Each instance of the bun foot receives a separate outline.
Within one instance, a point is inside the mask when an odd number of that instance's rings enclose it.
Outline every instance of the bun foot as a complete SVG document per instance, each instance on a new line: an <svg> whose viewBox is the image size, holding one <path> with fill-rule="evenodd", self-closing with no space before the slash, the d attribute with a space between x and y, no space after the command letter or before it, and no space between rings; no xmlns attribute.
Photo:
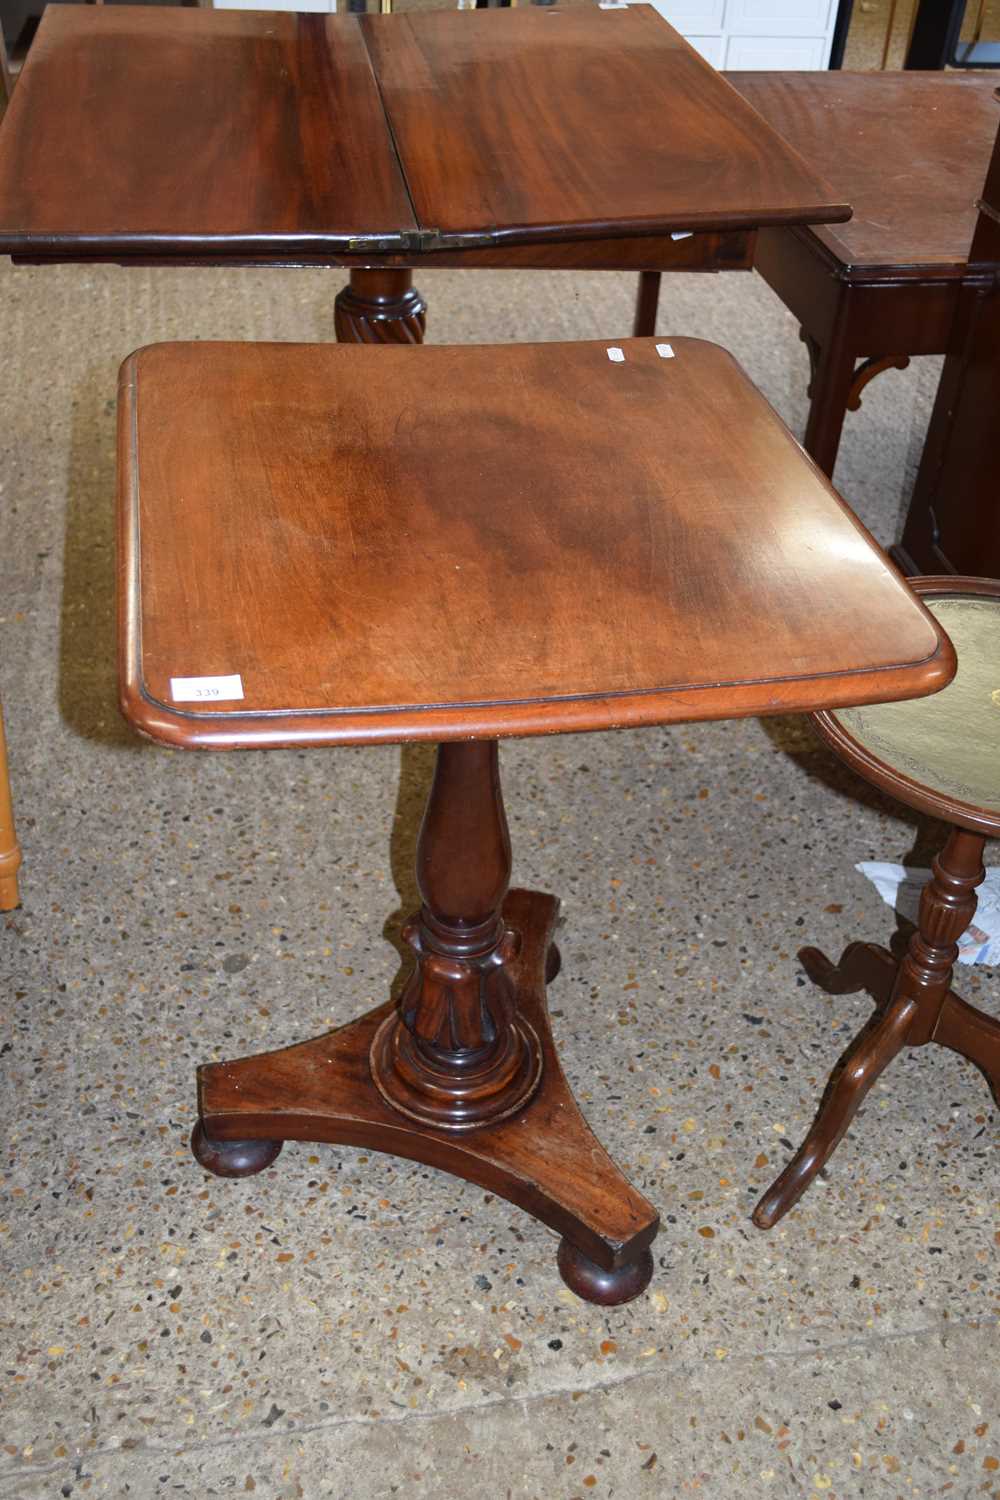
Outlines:
<svg viewBox="0 0 1000 1500"><path fill-rule="evenodd" d="M577 1248L564 1239L560 1243L557 1261L559 1272L566 1285L583 1300L603 1306L613 1306L626 1303L636 1298L647 1288L653 1273L653 1259L650 1250L645 1250L635 1259L614 1270L606 1270L590 1260Z"/></svg>
<svg viewBox="0 0 1000 1500"><path fill-rule="evenodd" d="M273 1163L282 1149L283 1142L263 1139L235 1140L214 1140L206 1134L200 1119L192 1132L191 1148L196 1160L207 1170L219 1176L236 1178L253 1175L265 1169Z"/></svg>

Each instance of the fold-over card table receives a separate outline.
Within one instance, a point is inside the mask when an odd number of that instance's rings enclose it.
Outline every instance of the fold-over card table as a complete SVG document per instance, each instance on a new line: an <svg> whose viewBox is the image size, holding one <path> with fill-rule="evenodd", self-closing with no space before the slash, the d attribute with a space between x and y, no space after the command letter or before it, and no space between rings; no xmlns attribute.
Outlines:
<svg viewBox="0 0 1000 1500"><path fill-rule="evenodd" d="M319 1039L200 1070L197 1160L220 1175L247 1175L272 1163L285 1139L349 1143L413 1158L472 1180L516 1203L562 1235L558 1266L569 1287L591 1301L625 1302L649 1282L658 1217L591 1136L559 1068L547 1017L544 987L557 975L554 896L509 888L511 856L498 773L497 739L834 707L923 695L946 685L955 667L950 643L727 353L699 340L371 350L345 345L160 344L138 352L123 367L120 395L120 627L123 712L141 732L175 746L212 749L438 741L438 761L416 852L422 906L404 931L416 961L400 998Z"/></svg>
<svg viewBox="0 0 1000 1500"><path fill-rule="evenodd" d="M709 270L750 267L752 231L758 226L844 220L850 211L800 157L652 8L543 7L367 16L142 6L47 6L0 134L0 251L19 259L214 264L338 265L352 268L352 283L336 300L336 329L343 341L419 341L425 305L411 283L412 267L460 266Z"/></svg>

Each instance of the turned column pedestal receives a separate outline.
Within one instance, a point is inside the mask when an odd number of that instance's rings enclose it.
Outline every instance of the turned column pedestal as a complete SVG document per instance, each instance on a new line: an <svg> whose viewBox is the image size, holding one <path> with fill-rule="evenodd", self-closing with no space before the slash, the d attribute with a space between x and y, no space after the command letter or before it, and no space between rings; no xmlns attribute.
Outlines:
<svg viewBox="0 0 1000 1500"><path fill-rule="evenodd" d="M812 724L830 749L868 782L922 812L952 825L920 898L917 926L900 961L886 948L867 942L849 943L836 965L815 947L802 948L798 956L808 976L827 993L842 995L867 990L877 1008L832 1072L813 1124L800 1148L757 1205L752 1218L759 1228L770 1229L798 1200L834 1153L873 1084L902 1049L935 1043L951 1049L977 1066L1000 1105L1000 1019L971 1006L950 987L961 938L974 921L978 888L985 876L983 861L985 838L1000 835L1000 700L996 663L1000 658L1000 581L949 576L911 580L914 588L948 632L958 654L957 678L942 693L929 699L815 714Z"/></svg>
<svg viewBox="0 0 1000 1500"><path fill-rule="evenodd" d="M423 342L426 322L426 302L412 284L412 272L408 269L365 269L352 269L349 284L336 296L334 312L336 338L340 343L397 344L418 344Z"/></svg>
<svg viewBox="0 0 1000 1500"><path fill-rule="evenodd" d="M417 960L397 1006L383 1006L342 1029L296 1047L199 1069L199 1119L191 1145L202 1166L222 1176L248 1176L272 1164L285 1138L347 1143L410 1157L469 1179L517 1203L562 1235L557 1264L567 1285L587 1300L607 1304L626 1302L644 1290L653 1271L649 1246L659 1229L657 1212L628 1183L593 1136L575 1104L555 1054L545 1001L545 984L559 973L559 957L551 937L559 906L553 897L519 890L508 895L511 853L499 778L497 742L490 741L442 743L416 852L421 909L403 930Z"/></svg>

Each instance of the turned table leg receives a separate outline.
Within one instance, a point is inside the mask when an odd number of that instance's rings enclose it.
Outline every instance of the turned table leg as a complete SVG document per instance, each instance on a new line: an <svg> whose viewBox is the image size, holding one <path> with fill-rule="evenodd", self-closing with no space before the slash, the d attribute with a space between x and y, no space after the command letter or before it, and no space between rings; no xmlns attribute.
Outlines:
<svg viewBox="0 0 1000 1500"><path fill-rule="evenodd" d="M1000 1109L1000 1020L982 1013L950 990L945 997L932 1040L936 1043L956 1052L977 1066L983 1074L990 1088L995 1103Z"/></svg>
<svg viewBox="0 0 1000 1500"><path fill-rule="evenodd" d="M373 1080L388 1103L413 1119L453 1130L466 1130L504 1119L525 1105L541 1081L541 1054L537 1036L519 1015L508 965L520 948L520 935L504 923L501 907L510 882L511 851L500 787L496 741L441 744L417 850L417 879L423 905L402 933L417 955L417 964L402 996L399 1013L388 1018L377 1034L371 1057Z"/></svg>
<svg viewBox="0 0 1000 1500"><path fill-rule="evenodd" d="M626 1181L584 1122L557 1060L547 1012L544 987L559 973L559 955L551 939L559 905L551 896L508 889L512 861L494 740L442 744L418 842L417 873L422 908L403 931L417 959L398 1006L383 1005L339 1030L294 1047L199 1069L199 1120L191 1145L202 1166L222 1176L248 1175L271 1164L285 1139L347 1143L408 1157L470 1179L520 1206L562 1235L557 1266L568 1285L586 1300L610 1305L627 1301L644 1290L652 1273L651 1243L659 1227L656 1212Z"/></svg>
<svg viewBox="0 0 1000 1500"><path fill-rule="evenodd" d="M335 298L335 331L338 342L375 343L419 343L423 342L426 320L426 302L412 284L412 272L408 269L353 269L350 274L350 283Z"/></svg>
<svg viewBox="0 0 1000 1500"><path fill-rule="evenodd" d="M842 311L827 344L820 346L804 329L800 335L809 352L811 375L808 391L810 403L803 443L805 450L827 476L832 478L853 383L856 357L850 338L847 314Z"/></svg>
<svg viewBox="0 0 1000 1500"><path fill-rule="evenodd" d="M1000 1023L964 1003L949 988L958 951L958 940L973 919L977 904L976 889L985 877L982 859L985 837L953 826L942 853L933 861L932 877L921 893L918 924L899 966L886 950L864 943L851 944L836 967L815 949L803 949L799 956L810 977L829 993L842 994L866 988L879 1006L876 1015L852 1043L831 1076L812 1127L790 1163L761 1198L753 1214L753 1222L762 1229L770 1228L796 1203L835 1150L870 1088L894 1057L906 1046L919 1046L934 1041L958 1051L982 1068L995 1096L1000 1088Z"/></svg>
<svg viewBox="0 0 1000 1500"><path fill-rule="evenodd" d="M637 293L633 330L633 337L649 337L655 334L661 279L661 273L656 271L640 271Z"/></svg>

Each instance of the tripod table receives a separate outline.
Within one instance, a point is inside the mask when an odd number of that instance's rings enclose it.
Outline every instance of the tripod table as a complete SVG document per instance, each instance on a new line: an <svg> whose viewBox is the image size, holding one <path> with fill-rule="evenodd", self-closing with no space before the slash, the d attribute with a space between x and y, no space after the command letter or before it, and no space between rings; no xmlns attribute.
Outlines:
<svg viewBox="0 0 1000 1500"><path fill-rule="evenodd" d="M416 856L422 906L404 931L416 958L398 1007L388 1003L332 1033L259 1056L202 1067L194 1153L208 1170L239 1177L270 1165L286 1139L355 1144L412 1158L472 1180L519 1205L562 1235L558 1266L569 1287L592 1302L623 1303L648 1284L658 1217L591 1135L558 1065L544 995L560 964L551 938L559 904L552 895L508 888L512 863L498 770L497 739L810 709L919 696L944 686L955 670L951 644L728 354L700 340L372 350L344 345L161 344L139 351L123 367L120 395L120 626L122 711L142 733L176 746L219 750L432 740L440 747Z"/></svg>

